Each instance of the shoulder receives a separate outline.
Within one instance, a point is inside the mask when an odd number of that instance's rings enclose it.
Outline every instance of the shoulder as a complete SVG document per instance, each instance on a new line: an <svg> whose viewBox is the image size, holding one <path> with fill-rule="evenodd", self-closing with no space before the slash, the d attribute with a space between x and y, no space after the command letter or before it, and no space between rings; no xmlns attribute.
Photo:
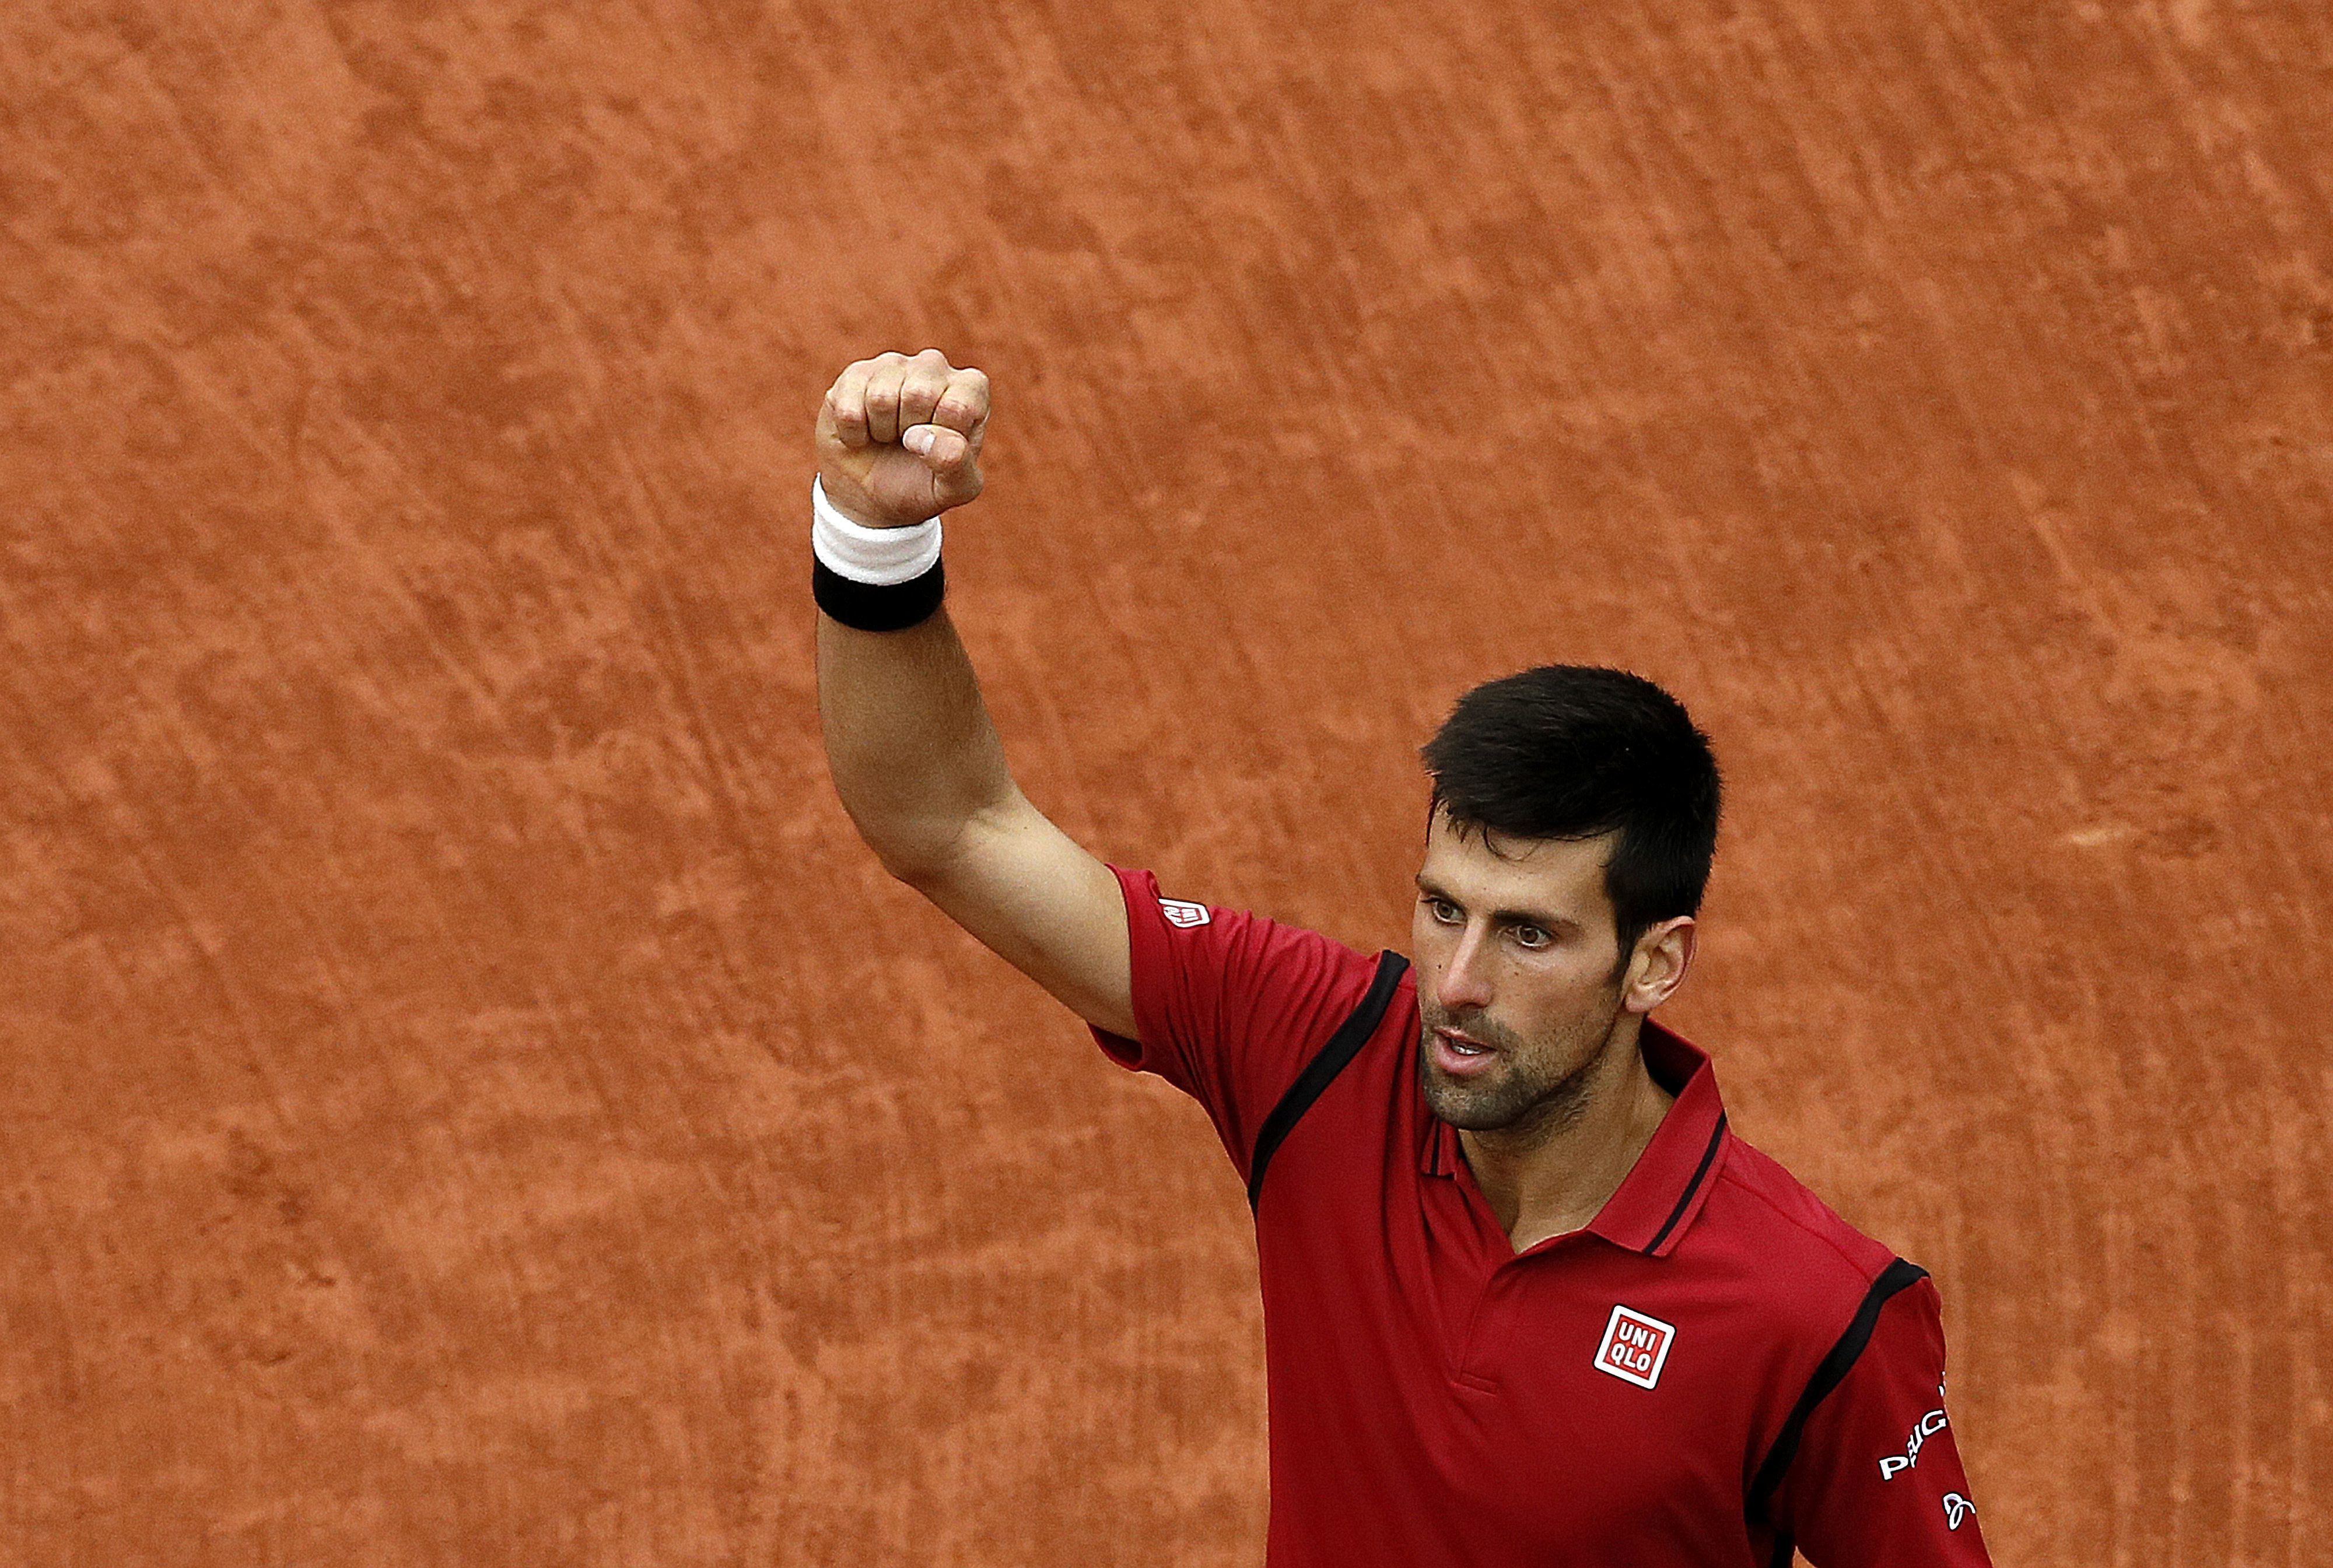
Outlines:
<svg viewBox="0 0 2333 1568"><path fill-rule="evenodd" d="M1850 1320L1899 1261L1892 1248L1853 1227L1779 1162L1738 1135L1731 1133L1708 1199L1709 1238L1756 1266L1762 1296L1783 1321L1817 1338Z"/></svg>
<svg viewBox="0 0 2333 1568"><path fill-rule="evenodd" d="M1195 980L1222 980L1244 989L1272 991L1354 993L1367 990L1377 961L1320 932L1252 912L1166 894L1154 873L1113 866L1124 894L1136 966L1160 975L1177 972Z"/></svg>
<svg viewBox="0 0 2333 1568"><path fill-rule="evenodd" d="M1370 998L1386 1007L1395 999L1380 978L1398 971L1308 928L1191 898L1181 887L1163 894L1158 879L1149 872L1115 867L1124 894L1130 948L1131 1000L1138 1035L1130 1039L1096 1032L1100 1046L1120 1066L1157 1075L1205 1105L1226 1149L1244 1176L1274 1109Z"/></svg>
<svg viewBox="0 0 2333 1568"><path fill-rule="evenodd" d="M1720 1337L1727 1349L1736 1390L1747 1403L1753 1448L1778 1476L1787 1466L1800 1428L1863 1361L1876 1336L1887 1343L1925 1339L1935 1300L1925 1272L1899 1258L1890 1248L1850 1224L1773 1159L1729 1131L1704 1209L1679 1255L1690 1249L1702 1288L1727 1305Z"/></svg>
<svg viewBox="0 0 2333 1568"><path fill-rule="evenodd" d="M1115 867L1126 903L1135 1015L1143 1042L1182 1056L1193 1074L1199 1058L1230 1049L1245 1057L1263 1053L1259 1066L1268 1079L1280 1075L1370 992L1378 961L1315 931L1238 909L1201 902L1179 887L1166 892L1152 872ZM1165 1055L1132 1056L1122 1042L1103 1042L1126 1065L1157 1068L1174 1079Z"/></svg>

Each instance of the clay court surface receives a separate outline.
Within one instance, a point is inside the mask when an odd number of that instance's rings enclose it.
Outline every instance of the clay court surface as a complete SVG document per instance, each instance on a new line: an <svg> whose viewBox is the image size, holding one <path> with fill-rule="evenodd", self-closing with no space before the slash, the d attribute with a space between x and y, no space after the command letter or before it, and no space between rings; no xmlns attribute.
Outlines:
<svg viewBox="0 0 2333 1568"><path fill-rule="evenodd" d="M2333 1521L2328 895L2333 894L2333 23L2309 0L1688 0L1655 5L816 5L30 4L0 23L0 1559L11 1565L1254 1565L1266 1524L1261 1326L1243 1190L1196 1106L1106 1063L1070 1018L879 874L832 799L815 732L805 501L816 399L848 359L932 343L995 380L989 494L948 525L954 605L1027 792L1098 853L1158 869L1168 891L1403 946L1425 793L1413 750L1468 684L1551 659L1625 664L1671 685L1714 735L1733 790L1700 966L1667 1018L1714 1049L1739 1130L1939 1280L1953 1347L1953 1421L2002 1564L2321 1563Z"/></svg>

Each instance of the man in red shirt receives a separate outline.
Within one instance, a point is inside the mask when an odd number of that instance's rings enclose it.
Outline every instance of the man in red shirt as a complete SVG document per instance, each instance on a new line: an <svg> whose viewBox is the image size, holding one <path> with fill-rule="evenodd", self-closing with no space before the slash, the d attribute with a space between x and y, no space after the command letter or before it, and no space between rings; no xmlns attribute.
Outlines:
<svg viewBox="0 0 2333 1568"><path fill-rule="evenodd" d="M988 384L929 351L858 362L837 378L820 414L813 530L821 711L831 771L847 809L885 865L1083 1017L1115 1060L1160 1076L1201 1102L1249 1189L1265 1309L1272 1504L1267 1560L1276 1568L1455 1564L1775 1565L1800 1552L1819 1568L1973 1568L1988 1560L1945 1409L1938 1296L1924 1272L1860 1234L1729 1129L1709 1058L1651 1018L1689 968L1719 815L1719 776L1706 742L1675 700L1638 676L1579 665L1535 668L1470 692L1424 751L1435 789L1407 960L1356 953L1315 933L1161 894L1149 874L1108 868L1058 831L1018 793L946 613L937 516L978 494Z"/></svg>

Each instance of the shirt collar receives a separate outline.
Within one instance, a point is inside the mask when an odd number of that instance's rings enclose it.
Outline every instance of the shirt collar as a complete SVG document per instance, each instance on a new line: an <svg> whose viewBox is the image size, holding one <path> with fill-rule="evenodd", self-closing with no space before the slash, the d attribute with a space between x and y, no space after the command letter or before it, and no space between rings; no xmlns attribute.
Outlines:
<svg viewBox="0 0 2333 1568"><path fill-rule="evenodd" d="M1585 1229L1620 1247L1654 1257L1671 1252L1704 1202L1726 1134L1726 1116L1707 1053L1649 1018L1643 1026L1638 1043L1652 1078L1676 1098L1621 1185ZM1464 1162L1456 1131L1429 1112L1421 1169L1425 1173L1455 1179Z"/></svg>

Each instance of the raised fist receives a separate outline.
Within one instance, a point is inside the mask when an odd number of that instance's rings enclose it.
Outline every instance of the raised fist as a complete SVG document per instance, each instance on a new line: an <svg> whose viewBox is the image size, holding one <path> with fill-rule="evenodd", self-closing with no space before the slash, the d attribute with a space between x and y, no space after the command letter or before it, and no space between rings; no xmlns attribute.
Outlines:
<svg viewBox="0 0 2333 1568"><path fill-rule="evenodd" d="M977 463L991 407L987 378L978 369L952 368L940 350L928 349L911 357L889 351L850 365L828 390L815 426L819 474L827 500L849 520L870 527L909 527L976 498L984 485Z"/></svg>

